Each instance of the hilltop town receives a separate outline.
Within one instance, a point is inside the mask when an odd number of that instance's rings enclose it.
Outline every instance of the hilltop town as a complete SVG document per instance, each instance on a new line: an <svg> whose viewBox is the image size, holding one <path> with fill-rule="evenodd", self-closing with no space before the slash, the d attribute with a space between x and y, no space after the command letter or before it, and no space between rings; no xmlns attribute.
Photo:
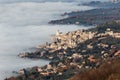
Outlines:
<svg viewBox="0 0 120 80"><path fill-rule="evenodd" d="M43 45L40 45L36 47L38 49L34 52L30 52L20 53L19 56L23 58L40 59L49 59L51 62L49 64L42 67L41 66L37 66L32 68L22 69L19 71L17 72L21 74L21 75L17 77L12 77L8 79L4 79L7 80L49 80L68 80L77 73L82 71L83 72L88 70L97 69L104 63L108 62L112 60L119 60L120 58L120 21L111 21L113 22L108 22L104 24L99 25L96 27L91 29L83 30L79 30L73 31L63 34L63 33L59 31L54 35L53 40L51 43L47 43Z"/></svg>

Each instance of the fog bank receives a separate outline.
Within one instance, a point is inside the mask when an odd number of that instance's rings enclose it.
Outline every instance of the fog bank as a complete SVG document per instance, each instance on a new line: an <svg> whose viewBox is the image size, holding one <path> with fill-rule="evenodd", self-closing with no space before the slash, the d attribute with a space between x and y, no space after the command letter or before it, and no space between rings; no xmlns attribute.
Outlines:
<svg viewBox="0 0 120 80"><path fill-rule="evenodd" d="M83 6L79 6L75 5L78 3L70 3L64 2L66 3L60 2L47 2L43 3L29 2L24 2L18 3L20 2L15 2L16 3L10 3L0 4L0 80L2 80L6 77L13 75L12 72L14 70L18 70L22 68L32 67L33 66L42 66L49 63L49 61L41 60L36 60L22 59L17 56L19 54L17 53L28 51L31 49L28 49L37 46L38 44L42 44L46 42L46 41L50 41L50 36L55 33L58 29L63 32L71 31L76 30L82 28L87 28L83 26L69 25L49 25L48 23L50 20L64 18L60 16L62 13L67 12L81 10L85 10L92 9L92 7ZM13 2L15 1L13 0Z"/></svg>

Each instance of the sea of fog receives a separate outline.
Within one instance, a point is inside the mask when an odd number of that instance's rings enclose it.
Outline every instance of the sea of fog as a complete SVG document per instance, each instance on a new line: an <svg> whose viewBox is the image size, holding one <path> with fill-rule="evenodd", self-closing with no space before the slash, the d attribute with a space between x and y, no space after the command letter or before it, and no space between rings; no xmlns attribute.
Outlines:
<svg viewBox="0 0 120 80"><path fill-rule="evenodd" d="M30 2L16 2L14 3L8 3L0 4L0 80L2 80L7 77L9 77L12 75L16 75L11 72L13 71L17 71L20 69L35 66L42 66L49 63L49 61L43 60L36 60L24 59L17 57L18 53L23 52L30 51L30 48L37 46L37 45L45 43L46 41L50 41L50 36L55 33L58 29L63 32L66 32L84 28L88 28L84 26L68 25L49 25L48 23L50 20L64 18L60 16L62 13L67 12L81 10L85 10L92 9L92 7L82 6L77 6L77 4L76 3L58 2L46 2L42 3Z"/></svg>

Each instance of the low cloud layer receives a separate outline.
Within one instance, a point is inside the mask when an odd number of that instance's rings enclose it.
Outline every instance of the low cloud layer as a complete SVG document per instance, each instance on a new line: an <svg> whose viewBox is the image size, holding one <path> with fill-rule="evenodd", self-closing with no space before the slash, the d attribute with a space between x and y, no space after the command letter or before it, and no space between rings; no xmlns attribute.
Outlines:
<svg viewBox="0 0 120 80"><path fill-rule="evenodd" d="M50 37L50 35L55 33L58 29L61 31L67 31L79 29L81 27L81 28L85 28L86 27L82 26L79 27L74 25L70 26L62 25L64 26L54 25L49 25L46 23L52 19L56 19L63 18L59 15L65 12L69 12L71 11L91 9L90 7L84 6L77 6L77 4L75 3L70 3L64 2L66 3L60 2L47 2L43 3L29 2L16 2L14 3L10 3L0 4L0 46L0 64L3 64L1 65L0 66L0 72L1 70L0 76L0 80L4 80L3 79L12 75L14 74L11 74L13 70L19 70L19 69L37 65L44 65L49 62L47 61L36 61L34 62L27 59L24 59L26 60L17 57L18 53L30 50L27 48L30 48L38 45L47 41L49 41ZM10 1L12 0L8 0ZM8 67L9 65L9 69Z"/></svg>

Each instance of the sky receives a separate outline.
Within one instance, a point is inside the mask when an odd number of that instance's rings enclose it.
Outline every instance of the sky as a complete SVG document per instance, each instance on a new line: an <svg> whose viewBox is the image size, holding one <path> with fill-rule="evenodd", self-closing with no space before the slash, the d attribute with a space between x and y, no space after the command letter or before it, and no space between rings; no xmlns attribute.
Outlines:
<svg viewBox="0 0 120 80"><path fill-rule="evenodd" d="M5 3L18 2L42 2L51 1L49 2L54 1L94 1L92 0L0 0L0 3ZM93 0L96 1L109 1L107 0Z"/></svg>

